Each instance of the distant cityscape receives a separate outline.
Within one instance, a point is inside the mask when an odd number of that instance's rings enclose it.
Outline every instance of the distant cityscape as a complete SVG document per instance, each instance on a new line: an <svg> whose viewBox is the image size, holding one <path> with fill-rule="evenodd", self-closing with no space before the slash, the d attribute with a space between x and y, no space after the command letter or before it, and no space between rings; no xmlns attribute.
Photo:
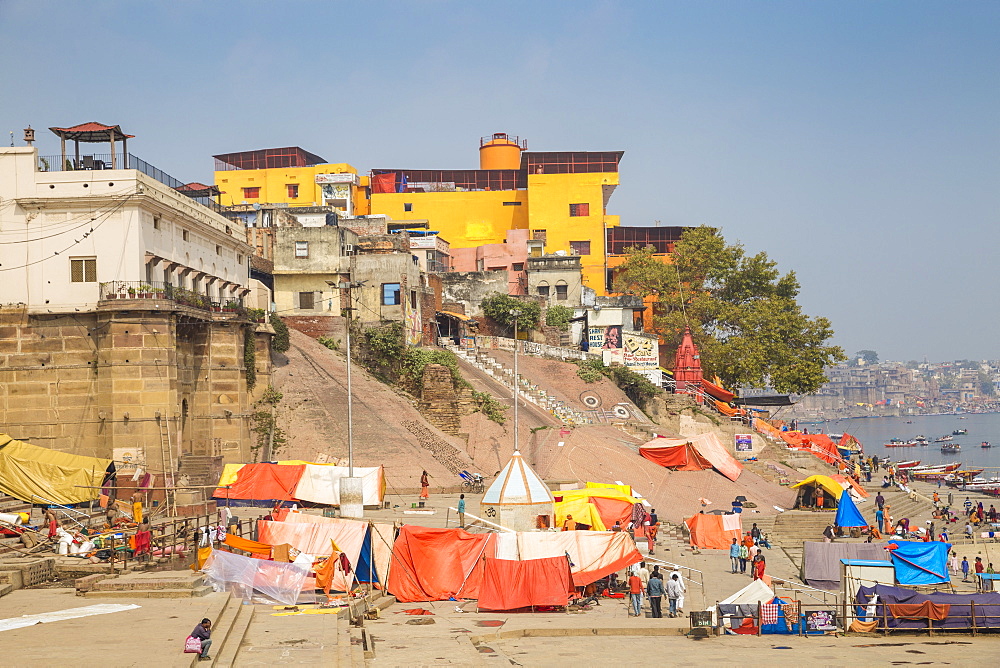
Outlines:
<svg viewBox="0 0 1000 668"><path fill-rule="evenodd" d="M896 416L962 412L991 412L1000 410L1000 360L958 360L941 362L917 361L879 361L874 351L861 351L848 361L825 370L829 381L815 394L796 397L797 403L785 414L797 417L850 417L866 415Z"/></svg>

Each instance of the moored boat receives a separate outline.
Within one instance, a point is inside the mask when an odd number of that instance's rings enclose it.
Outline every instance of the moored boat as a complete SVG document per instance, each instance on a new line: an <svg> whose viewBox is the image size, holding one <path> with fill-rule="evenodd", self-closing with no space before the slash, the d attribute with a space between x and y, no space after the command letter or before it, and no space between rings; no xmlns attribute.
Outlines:
<svg viewBox="0 0 1000 668"><path fill-rule="evenodd" d="M912 467L908 470L912 473L923 473L943 471L944 472L952 472L959 469L961 466L961 462L954 462L950 463L933 465L927 465Z"/></svg>
<svg viewBox="0 0 1000 668"><path fill-rule="evenodd" d="M922 460L909 460L894 464L895 468L900 469L913 468L919 466Z"/></svg>
<svg viewBox="0 0 1000 668"><path fill-rule="evenodd" d="M964 429L957 429L952 432L952 435L966 435L968 434L968 430L963 428Z"/></svg>
<svg viewBox="0 0 1000 668"><path fill-rule="evenodd" d="M959 452L961 448L961 445L956 443L949 443L941 446L941 452L946 454L951 453Z"/></svg>
<svg viewBox="0 0 1000 668"><path fill-rule="evenodd" d="M935 442L948 442L953 441L953 436L951 435L945 435L936 439L935 438Z"/></svg>
<svg viewBox="0 0 1000 668"><path fill-rule="evenodd" d="M883 445L886 447L913 447L918 444L913 441L905 441L898 439L893 438L888 442Z"/></svg>
<svg viewBox="0 0 1000 668"><path fill-rule="evenodd" d="M981 448L990 448L992 447L990 442L987 441L983 441L981 444Z"/></svg>

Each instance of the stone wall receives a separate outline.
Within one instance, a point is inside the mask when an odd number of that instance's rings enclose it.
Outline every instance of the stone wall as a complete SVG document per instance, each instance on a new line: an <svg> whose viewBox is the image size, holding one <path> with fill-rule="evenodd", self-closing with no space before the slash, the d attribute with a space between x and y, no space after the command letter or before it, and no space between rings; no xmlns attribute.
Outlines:
<svg viewBox="0 0 1000 668"><path fill-rule="evenodd" d="M30 315L22 309L0 308L0 421L11 436L37 445L77 454L120 459L126 456L155 473L175 469L182 454L223 456L226 462L244 462L249 455L248 416L253 398L247 389L244 365L244 328L254 325L229 319L229 314L194 313L194 309L169 310L116 308L74 315ZM269 384L271 328L262 325L254 335L257 361L257 393Z"/></svg>
<svg viewBox="0 0 1000 668"><path fill-rule="evenodd" d="M346 318L339 316L321 316L283 316L282 319L288 327L295 329L315 339L321 336L328 336L342 341L346 341Z"/></svg>
<svg viewBox="0 0 1000 668"><path fill-rule="evenodd" d="M455 389L450 369L440 364L430 364L424 367L419 409L428 422L447 434L458 435L462 416L473 412L474 406L471 390L467 388Z"/></svg>

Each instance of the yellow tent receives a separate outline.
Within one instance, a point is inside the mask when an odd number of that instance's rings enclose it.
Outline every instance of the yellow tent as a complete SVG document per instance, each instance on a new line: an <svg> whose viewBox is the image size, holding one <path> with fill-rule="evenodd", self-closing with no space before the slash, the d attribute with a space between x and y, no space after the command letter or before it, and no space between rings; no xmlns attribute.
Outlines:
<svg viewBox="0 0 1000 668"><path fill-rule="evenodd" d="M633 497L625 493L618 489L596 487L576 490L566 490L553 492L553 496L562 497L564 501L575 499L585 499L595 497L621 500L632 504L639 503L639 499Z"/></svg>
<svg viewBox="0 0 1000 668"><path fill-rule="evenodd" d="M567 516L572 515L574 521L583 524L589 525L591 530L604 532L607 528L602 519L596 506L585 498L554 503L557 528L561 528Z"/></svg>
<svg viewBox="0 0 1000 668"><path fill-rule="evenodd" d="M614 489L619 491L626 495L631 496L632 490L630 485L623 485L608 483L585 482L585 487L591 489Z"/></svg>
<svg viewBox="0 0 1000 668"><path fill-rule="evenodd" d="M53 503L68 505L90 501L99 497L99 489L111 459L74 455L33 445L13 439L8 435L0 433L0 491L23 501L34 503Z"/></svg>
<svg viewBox="0 0 1000 668"><path fill-rule="evenodd" d="M225 464L218 483L218 487L226 487L234 484L237 480L239 470L245 465L242 464Z"/></svg>
<svg viewBox="0 0 1000 668"><path fill-rule="evenodd" d="M839 500L841 493L845 490L841 484L829 477L824 475L813 475L790 487L795 488L806 486L820 486L834 497L835 500Z"/></svg>

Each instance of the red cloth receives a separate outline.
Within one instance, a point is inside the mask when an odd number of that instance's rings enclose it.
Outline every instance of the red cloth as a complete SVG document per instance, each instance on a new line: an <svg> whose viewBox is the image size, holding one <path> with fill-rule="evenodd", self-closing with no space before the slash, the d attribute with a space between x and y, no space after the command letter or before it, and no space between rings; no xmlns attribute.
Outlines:
<svg viewBox="0 0 1000 668"><path fill-rule="evenodd" d="M594 497L589 497L589 501L594 505L606 527L612 527L616 521L620 521L624 528L632 518L633 504L627 501L621 499L600 497Z"/></svg>
<svg viewBox="0 0 1000 668"><path fill-rule="evenodd" d="M762 579L764 576L765 568L766 566L764 560L760 560L754 563L754 575L753 579Z"/></svg>
<svg viewBox="0 0 1000 668"><path fill-rule="evenodd" d="M305 465L283 465L263 463L245 465L239 470L236 482L228 488L217 488L213 494L214 498L224 498L247 500L271 500L292 501L294 492L305 469Z"/></svg>
<svg viewBox="0 0 1000 668"><path fill-rule="evenodd" d="M495 541L492 534L472 534L460 529L441 529L403 525L393 546L387 589L401 602L447 600L452 597L474 599L478 597L483 574L482 557L495 557Z"/></svg>
<svg viewBox="0 0 1000 668"><path fill-rule="evenodd" d="M950 611L950 604L936 604L929 600L916 604L889 604L888 608L893 617L899 618L916 619L928 619L940 621L947 619Z"/></svg>
<svg viewBox="0 0 1000 668"><path fill-rule="evenodd" d="M510 610L532 606L565 606L575 593L570 567L566 557L552 557L541 559L519 561L488 558L484 560L483 577L479 595L478 608L488 610Z"/></svg>
<svg viewBox="0 0 1000 668"><path fill-rule="evenodd" d="M685 471L704 470L712 468L711 463L703 457L697 451L689 442L683 445L668 447L640 447L639 452L641 456L655 463L667 468Z"/></svg>
<svg viewBox="0 0 1000 668"><path fill-rule="evenodd" d="M57 529L57 524L56 520L50 520L49 525L49 530L48 537L51 538L55 537Z"/></svg>
<svg viewBox="0 0 1000 668"><path fill-rule="evenodd" d="M690 544L695 547L713 549L723 549L728 550L734 537L739 541L741 535L739 530L724 530L723 525L723 516L702 514L699 513L686 520L690 531Z"/></svg>
<svg viewBox="0 0 1000 668"><path fill-rule="evenodd" d="M396 193L396 189L395 185L396 179L396 173L384 173L380 174L375 174L371 176L372 194Z"/></svg>
<svg viewBox="0 0 1000 668"><path fill-rule="evenodd" d="M145 554L149 552L151 544L151 531L140 531L135 534L135 544L134 555L140 555Z"/></svg>

